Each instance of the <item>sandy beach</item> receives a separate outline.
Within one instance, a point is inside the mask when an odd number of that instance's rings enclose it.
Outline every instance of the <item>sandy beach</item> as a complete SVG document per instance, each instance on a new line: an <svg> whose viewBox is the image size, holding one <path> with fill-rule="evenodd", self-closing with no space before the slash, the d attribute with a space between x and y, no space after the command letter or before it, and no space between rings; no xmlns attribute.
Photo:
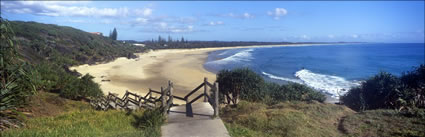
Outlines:
<svg viewBox="0 0 425 137"><path fill-rule="evenodd" d="M120 94L121 97L127 90L144 96L149 90L149 88L159 91L161 86L166 87L170 79L174 83L175 95L180 96L184 96L203 82L204 77L207 77L210 82L214 82L216 78L215 74L204 69L203 65L207 58L209 52L217 50L236 48L258 48L259 46L251 46L249 47L233 47L213 48L191 49L169 49L152 51L145 53L141 53L135 54L139 57L134 59L129 59L122 57L106 64L88 65L75 66L70 68L71 70L75 70L82 74L89 74L95 77L94 81L99 84L102 90L106 95L108 92ZM260 46L262 47L289 46L293 45L272 45L274 46ZM183 102L175 102L178 103L185 103Z"/></svg>

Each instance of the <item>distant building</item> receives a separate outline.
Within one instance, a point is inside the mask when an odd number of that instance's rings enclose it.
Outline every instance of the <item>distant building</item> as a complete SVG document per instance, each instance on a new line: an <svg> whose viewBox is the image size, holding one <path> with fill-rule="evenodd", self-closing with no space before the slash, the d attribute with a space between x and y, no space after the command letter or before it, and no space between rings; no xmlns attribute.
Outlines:
<svg viewBox="0 0 425 137"><path fill-rule="evenodd" d="M89 33L97 35L103 36L103 33L99 32L89 32Z"/></svg>

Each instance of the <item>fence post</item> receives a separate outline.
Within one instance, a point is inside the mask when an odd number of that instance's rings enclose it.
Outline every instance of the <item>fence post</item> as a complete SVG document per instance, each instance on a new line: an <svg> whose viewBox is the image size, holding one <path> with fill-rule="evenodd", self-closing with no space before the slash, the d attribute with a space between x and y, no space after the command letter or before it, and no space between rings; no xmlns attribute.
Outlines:
<svg viewBox="0 0 425 137"><path fill-rule="evenodd" d="M207 96L205 95L209 95L207 93L208 87L208 83L207 85L208 80L206 76L204 79L204 96L205 94L204 98L204 102L207 102Z"/></svg>
<svg viewBox="0 0 425 137"><path fill-rule="evenodd" d="M214 117L217 118L219 117L219 86L218 84L220 83L215 82L214 85L215 90L214 91L215 96L214 107L213 105L214 109Z"/></svg>
<svg viewBox="0 0 425 137"><path fill-rule="evenodd" d="M173 105L173 100L174 96L173 98L173 92L174 88L173 87L173 83L170 82L168 85L170 86L170 97L169 102L170 102L172 103L166 105L169 105L167 111L167 113L170 113L170 109Z"/></svg>
<svg viewBox="0 0 425 137"><path fill-rule="evenodd" d="M152 97L152 93L150 87L148 92L149 94L149 95L147 99L150 99Z"/></svg>
<svg viewBox="0 0 425 137"><path fill-rule="evenodd" d="M161 89L161 107L164 107L165 103L165 93L163 89L163 87L161 87L160 91Z"/></svg>

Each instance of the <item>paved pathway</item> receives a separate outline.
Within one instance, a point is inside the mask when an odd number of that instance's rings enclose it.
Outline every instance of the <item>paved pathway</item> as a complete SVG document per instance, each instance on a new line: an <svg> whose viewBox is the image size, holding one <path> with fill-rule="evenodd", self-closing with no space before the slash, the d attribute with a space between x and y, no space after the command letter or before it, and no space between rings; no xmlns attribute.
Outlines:
<svg viewBox="0 0 425 137"><path fill-rule="evenodd" d="M162 136L165 137L230 137L227 130L224 125L221 119L217 118L213 119L211 117L213 114L213 108L209 103L205 102L193 103L192 106L194 117L186 117L185 111L186 111L185 105L178 106L172 107L169 115L168 116L168 123L167 123L161 127Z"/></svg>

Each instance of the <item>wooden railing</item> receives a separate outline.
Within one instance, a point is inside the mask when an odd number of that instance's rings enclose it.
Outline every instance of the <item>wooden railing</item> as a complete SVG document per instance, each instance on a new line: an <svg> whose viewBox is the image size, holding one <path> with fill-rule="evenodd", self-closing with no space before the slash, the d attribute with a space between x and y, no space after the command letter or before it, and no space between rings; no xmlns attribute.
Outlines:
<svg viewBox="0 0 425 137"><path fill-rule="evenodd" d="M216 82L214 82L214 84L209 83L207 78L204 78L204 82L190 92L183 98L177 98L186 102L186 116L191 117L193 117L192 107L192 103L196 102L199 99L203 97L204 97L204 102L209 102L209 104L213 107L214 113L213 112L213 117L218 117L219 109L218 93L219 93L218 83ZM200 90L203 86L203 93L195 97L194 99L190 100L189 97L193 95L196 92ZM211 90L211 92L208 92L209 87ZM210 95L214 95L214 99L212 96Z"/></svg>
<svg viewBox="0 0 425 137"><path fill-rule="evenodd" d="M167 89L166 87L164 90L162 86L161 88L161 92L156 91L151 89L149 89L149 91L145 96L141 96L136 94L129 91L126 91L126 92L122 98L119 98L116 94L110 93L105 97L103 97L97 100L94 100L90 103L97 108L102 110L106 110L111 108L118 109L137 109L142 107L145 108L151 109L156 108L158 103L161 103L160 107L161 107L164 113L168 112L170 108L173 104L173 83L169 81ZM161 96L158 98L156 98L151 95L153 94L158 94Z"/></svg>
<svg viewBox="0 0 425 137"><path fill-rule="evenodd" d="M118 109L137 109L142 107L150 109L157 108L159 103L162 105L158 106L163 110L163 114L169 112L170 108L175 105L172 100L176 99L181 100L186 102L186 116L193 117L192 104L198 100L203 97L203 101L209 103L213 108L214 112L212 117L218 117L219 109L219 103L218 99L219 95L219 87L217 81L213 84L209 83L207 78L204 78L204 82L199 85L185 96L181 97L173 95L174 88L173 87L173 83L169 81L167 88L161 88L160 92L149 88L149 92L145 96L141 96L131 92L127 91L121 99L116 94L110 93L107 96L91 102L92 105L99 109L106 110L111 108ZM204 92L192 99L188 99L195 93L198 92L202 87ZM157 94L161 96L159 98L153 97L152 94Z"/></svg>

